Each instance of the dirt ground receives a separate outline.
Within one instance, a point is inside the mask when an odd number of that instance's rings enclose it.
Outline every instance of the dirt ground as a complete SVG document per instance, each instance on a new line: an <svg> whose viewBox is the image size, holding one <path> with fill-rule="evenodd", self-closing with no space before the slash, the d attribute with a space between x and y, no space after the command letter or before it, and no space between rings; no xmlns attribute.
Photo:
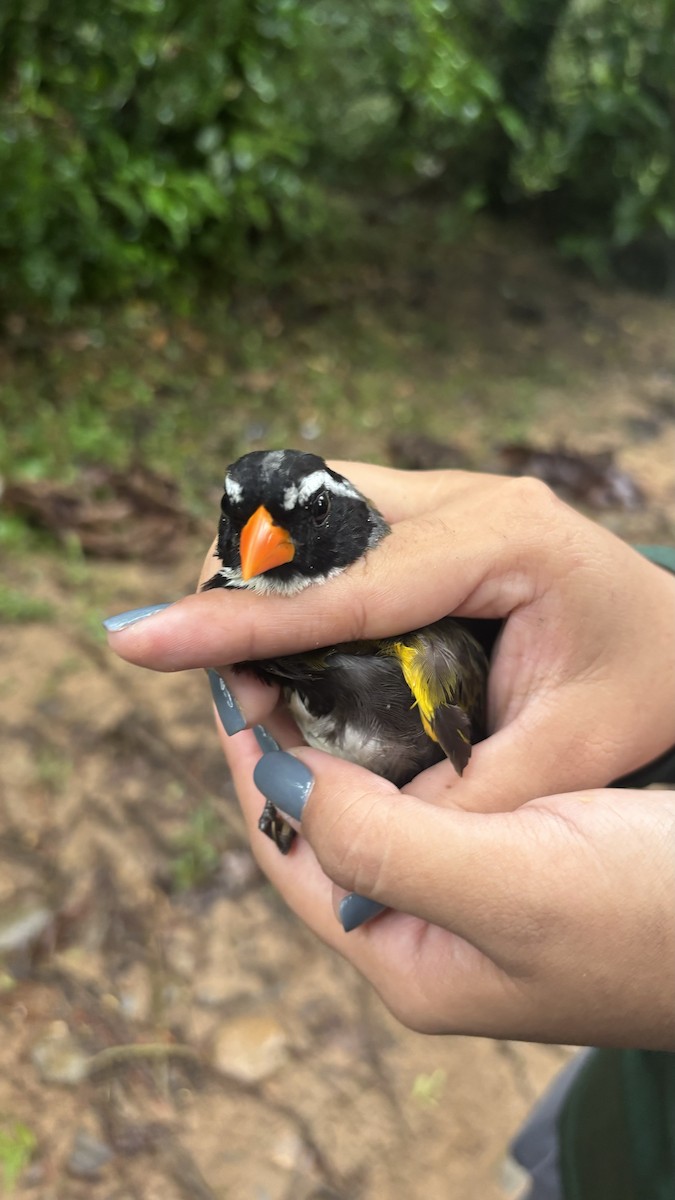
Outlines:
<svg viewBox="0 0 675 1200"><path fill-rule="evenodd" d="M323 948L285 909L253 865L213 731L209 693L204 673L162 678L132 668L109 655L96 627L100 616L190 592L204 540L197 536L171 567L83 562L46 552L7 561L6 578L51 607L48 618L1 624L0 953L0 1189L44 1200L401 1200L496 1200L515 1193L516 1179L502 1166L507 1140L572 1048L416 1035L401 1028L349 967ZM672 541L675 528L675 316L672 305L623 293L609 295L554 270L520 262L513 269L517 285L543 306L543 319L521 299L496 309L489 270L466 289L477 314L483 288L486 332L474 345L475 370L507 377L531 350L555 358L556 370L536 388L529 433L542 445L564 439L583 449L612 448L646 493L646 505L633 511L607 509L596 516L631 541ZM386 453L386 429L370 429L359 442L346 436L313 448ZM484 422L467 409L464 444L489 463L493 449ZM442 431L438 413L429 432Z"/></svg>

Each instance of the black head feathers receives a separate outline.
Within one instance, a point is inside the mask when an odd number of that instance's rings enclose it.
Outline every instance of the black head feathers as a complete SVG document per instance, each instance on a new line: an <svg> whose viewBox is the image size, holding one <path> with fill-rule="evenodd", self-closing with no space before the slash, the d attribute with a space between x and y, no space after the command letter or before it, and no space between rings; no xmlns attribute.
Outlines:
<svg viewBox="0 0 675 1200"><path fill-rule="evenodd" d="M354 563L390 531L385 519L349 481L328 467L324 459L310 453L289 449L276 451L255 451L245 455L230 466L225 477L216 553L222 565L219 571L204 585L205 589L221 587L247 587L256 591L292 594L311 584L322 582Z"/></svg>

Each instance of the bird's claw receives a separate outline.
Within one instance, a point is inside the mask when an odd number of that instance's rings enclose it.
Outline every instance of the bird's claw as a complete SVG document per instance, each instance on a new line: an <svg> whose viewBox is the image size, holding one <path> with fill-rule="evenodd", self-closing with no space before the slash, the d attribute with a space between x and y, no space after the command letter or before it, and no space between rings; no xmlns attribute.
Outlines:
<svg viewBox="0 0 675 1200"><path fill-rule="evenodd" d="M283 855L288 854L296 835L294 831L271 802L267 800L258 823L259 830L272 840Z"/></svg>

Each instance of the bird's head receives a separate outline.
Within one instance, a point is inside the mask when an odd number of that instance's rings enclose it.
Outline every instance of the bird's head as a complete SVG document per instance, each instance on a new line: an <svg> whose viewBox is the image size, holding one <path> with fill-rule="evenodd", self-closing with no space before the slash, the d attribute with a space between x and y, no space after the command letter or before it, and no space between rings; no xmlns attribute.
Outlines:
<svg viewBox="0 0 675 1200"><path fill-rule="evenodd" d="M256 451L246 454L229 467L225 477L216 553L222 566L203 588L240 587L260 592L294 594L310 584L323 582L355 562L390 531L383 517L348 480L329 468L323 459L313 454L288 449L277 451Z"/></svg>

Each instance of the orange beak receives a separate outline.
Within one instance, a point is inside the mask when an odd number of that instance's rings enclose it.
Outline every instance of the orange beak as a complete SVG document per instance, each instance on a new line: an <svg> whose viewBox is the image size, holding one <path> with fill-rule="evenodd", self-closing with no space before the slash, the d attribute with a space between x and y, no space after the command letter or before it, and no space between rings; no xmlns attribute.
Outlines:
<svg viewBox="0 0 675 1200"><path fill-rule="evenodd" d="M261 505L253 514L243 528L240 539L241 574L244 582L271 569L289 562L294 558L295 546L288 532L282 526L276 525L267 509Z"/></svg>

